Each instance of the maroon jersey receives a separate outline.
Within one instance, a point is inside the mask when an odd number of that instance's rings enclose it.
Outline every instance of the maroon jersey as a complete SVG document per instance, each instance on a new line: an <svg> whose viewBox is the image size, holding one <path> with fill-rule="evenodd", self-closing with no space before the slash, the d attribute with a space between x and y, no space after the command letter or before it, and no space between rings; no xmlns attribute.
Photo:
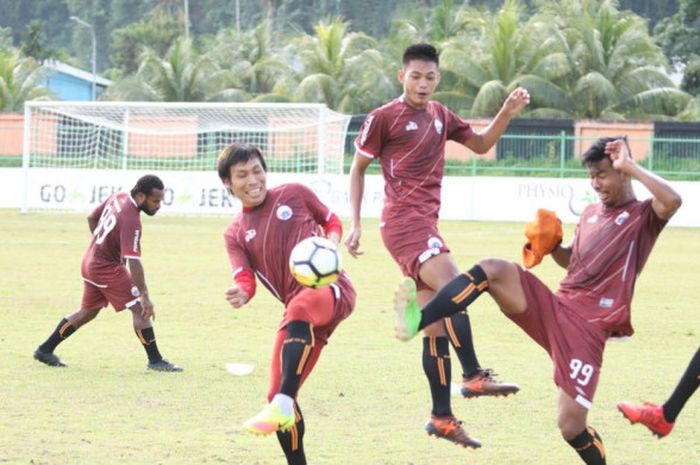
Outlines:
<svg viewBox="0 0 700 465"><path fill-rule="evenodd" d="M562 303L587 321L611 333L625 336L634 333L630 321L630 306L636 279L643 267L659 234L667 222L656 215L651 206L652 199L644 201L633 200L619 207L609 208L601 204L589 205L581 216L572 245L572 252L567 275L562 281L557 295Z"/></svg>
<svg viewBox="0 0 700 465"><path fill-rule="evenodd" d="M447 139L462 143L472 136L473 132L469 124L438 102L431 101L425 110L417 110L406 104L402 96L373 111L368 115L358 136L355 141L356 150L363 155L373 158L379 158L385 183L385 201L383 219L404 214L408 208L413 212L425 216L437 217L439 212L441 185L444 167L444 150Z"/></svg>
<svg viewBox="0 0 700 465"><path fill-rule="evenodd" d="M226 247L234 277L242 271L247 270L254 272L265 287L278 299L287 305L291 299L305 288L293 278L289 269L288 260L292 249L301 240L314 235L321 235L320 224L325 224L330 217L331 212L310 189L300 184L285 184L269 190L263 203L255 208L244 208L227 229L224 235ZM336 284L340 291L351 291L351 284L346 274L342 273Z"/></svg>
<svg viewBox="0 0 700 465"><path fill-rule="evenodd" d="M90 270L97 270L114 267L123 263L125 259L132 258L139 259L141 255L140 242L142 229L140 219L140 211L136 203L129 193L119 192L113 194L93 211L91 217L99 217L99 221L93 232L92 240L83 258L82 268L84 277L90 278Z"/></svg>

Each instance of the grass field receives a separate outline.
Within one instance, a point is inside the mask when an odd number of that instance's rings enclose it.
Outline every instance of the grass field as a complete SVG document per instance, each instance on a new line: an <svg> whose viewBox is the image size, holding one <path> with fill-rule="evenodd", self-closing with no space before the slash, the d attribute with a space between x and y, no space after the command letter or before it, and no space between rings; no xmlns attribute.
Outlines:
<svg viewBox="0 0 700 465"><path fill-rule="evenodd" d="M82 291L78 267L89 237L83 215L0 213L0 380L0 464L281 464L285 462L275 437L251 437L241 432L240 423L264 405L272 339L282 308L262 288L249 307L233 311L222 298L231 278L221 239L228 218L158 216L144 219L144 265L157 316L155 328L162 354L186 369L178 375L145 372L146 357L132 330L130 315L107 310L56 349L69 369L51 369L32 360L32 351L54 328L62 316L76 308ZM307 457L312 465L547 464L577 464L580 459L559 437L555 417L557 395L548 356L495 308L487 295L480 299L470 311L481 365L494 368L503 379L519 383L522 391L513 398L465 400L453 396L453 411L485 446L477 451L461 449L445 441L428 438L421 427L429 412L428 388L420 366L421 340L403 344L392 338L391 292L401 276L381 244L376 221L365 221L363 243L365 254L358 262L346 257L347 268L359 293L356 312L336 331L299 398L305 416ZM640 426L631 427L614 408L619 399L665 401L700 342L700 259L700 230L672 228L663 233L638 283L632 314L637 334L625 344L610 343L590 420L606 442L609 465L660 465L700 463L700 394L696 393L682 413L672 435L659 442ZM441 228L461 267L465 268L484 255L519 259L523 225L514 223L444 222ZM251 362L257 369L248 377L233 377L223 369L226 362ZM549 260L534 271L554 287L564 274ZM453 367L453 380L459 379L459 368Z"/></svg>

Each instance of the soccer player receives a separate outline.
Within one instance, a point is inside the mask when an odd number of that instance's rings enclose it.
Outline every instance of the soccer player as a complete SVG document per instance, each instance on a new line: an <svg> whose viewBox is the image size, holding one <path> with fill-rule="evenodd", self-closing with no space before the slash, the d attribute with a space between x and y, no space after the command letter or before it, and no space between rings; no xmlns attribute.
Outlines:
<svg viewBox="0 0 700 465"><path fill-rule="evenodd" d="M306 460L303 446L304 420L296 399L299 389L314 367L326 343L338 324L353 312L355 301L355 292L347 275L343 272L336 282L325 287L314 289L301 286L292 276L288 266L288 258L294 246L303 239L323 233L327 238L337 244L342 236L342 225L338 217L325 206L309 188L299 184L285 184L269 190L266 186L266 164L259 148L249 145L232 144L221 152L218 159L218 174L223 183L242 203L243 209L227 229L224 236L226 248L232 269L234 284L225 291L225 298L233 308L240 308L252 299L256 290L255 276L283 304L285 309L278 327L271 362L268 403L258 414L244 422L243 428L249 432L266 435L275 432L290 465L306 465Z"/></svg>
<svg viewBox="0 0 700 465"><path fill-rule="evenodd" d="M165 360L158 350L151 320L155 318L154 305L149 296L142 263L140 241L142 234L140 211L152 217L159 210L164 194L164 185L159 177L152 175L140 177L130 193L120 192L113 194L96 208L86 219L93 238L82 260L81 271L84 284L82 301L80 309L62 319L54 331L45 342L34 351L34 359L53 367L63 367L67 366L54 353L55 348L78 329L95 318L102 308L110 304L118 312L126 308L131 310L134 329L147 354L148 360L147 368L154 371L179 372L182 368ZM124 265L128 261L129 271Z"/></svg>
<svg viewBox="0 0 700 465"><path fill-rule="evenodd" d="M700 385L700 347L699 347L670 397L662 406L647 402L640 406L635 405L629 402L619 402L617 406L623 415L633 424L640 423L647 427L657 437L662 438L671 433L677 418L687 401L694 393Z"/></svg>
<svg viewBox="0 0 700 465"><path fill-rule="evenodd" d="M395 298L397 314L397 338L407 340L428 324L463 310L483 292L488 291L506 316L519 326L536 342L548 352L554 363L554 380L559 389L558 426L563 437L588 465L606 464L605 452L600 435L586 423L588 411L591 407L600 372L606 340L612 336L630 336L633 332L630 320L630 306L636 279L643 267L660 232L681 204L681 198L667 182L643 168L634 161L624 139L601 138L583 156L583 161L589 172L591 183L601 202L586 207L579 221L571 246L552 245L551 254L557 264L568 269L557 293L552 292L535 276L514 263L497 259L485 259L441 289L421 311L415 299L415 285L406 279L398 289ZM631 182L633 178L642 183L652 195L651 199L640 201L636 199Z"/></svg>
<svg viewBox="0 0 700 465"><path fill-rule="evenodd" d="M432 45L422 43L409 46L403 54L403 65L397 76L403 87L403 95L368 114L355 143L356 152L350 174L350 201L352 226L345 241L349 253L356 258L360 255L361 219L360 213L366 169L373 159L379 159L385 183L385 198L380 227L383 242L405 276L411 276L418 284L418 301L425 304L435 292L459 274L457 266L437 228L444 163L444 150L447 139L463 144L476 153L486 153L496 142L506 128L511 118L528 104L529 96L526 90L518 88L509 95L496 117L483 131L475 133L467 122L439 103L430 99L440 80L438 53ZM494 380L493 371L480 368L472 343L469 317L465 311L424 329L422 364L430 387L432 402L431 416L425 427L429 434L449 440L465 447L479 447L478 441L468 436L452 413L450 402L450 386L451 368L449 349L450 342L459 357L463 373L462 396L507 395L517 392L518 386Z"/></svg>

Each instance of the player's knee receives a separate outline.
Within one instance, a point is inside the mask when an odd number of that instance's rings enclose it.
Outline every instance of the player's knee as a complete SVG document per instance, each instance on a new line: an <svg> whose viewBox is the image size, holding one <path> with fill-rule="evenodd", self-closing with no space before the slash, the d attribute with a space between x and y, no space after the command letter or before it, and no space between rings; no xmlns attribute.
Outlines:
<svg viewBox="0 0 700 465"><path fill-rule="evenodd" d="M507 271L510 265L510 262L504 260L492 258L488 258L480 261L478 264L484 271L486 275L488 280L491 282L497 281L503 277Z"/></svg>
<svg viewBox="0 0 700 465"><path fill-rule="evenodd" d="M66 317L73 327L78 328L94 319L97 315L99 313L100 309L93 310L89 309L81 309Z"/></svg>
<svg viewBox="0 0 700 465"><path fill-rule="evenodd" d="M569 441L573 440L576 437L585 429L585 420L581 421L580 419L570 416L566 415L560 415L558 419L558 427L562 436L564 440Z"/></svg>
<svg viewBox="0 0 700 465"><path fill-rule="evenodd" d="M287 321L302 321L308 323L313 323L313 319L312 315L307 307L303 305L290 305L287 309Z"/></svg>

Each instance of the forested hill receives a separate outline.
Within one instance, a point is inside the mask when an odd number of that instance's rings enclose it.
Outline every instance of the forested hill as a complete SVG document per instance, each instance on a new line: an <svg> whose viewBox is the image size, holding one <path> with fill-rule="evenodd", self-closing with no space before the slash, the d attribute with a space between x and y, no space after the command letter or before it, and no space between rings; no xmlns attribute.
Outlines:
<svg viewBox="0 0 700 465"><path fill-rule="evenodd" d="M186 4L190 25L190 33L196 37L208 34L216 34L219 30L239 24L241 29L250 29L262 20L271 18L276 26L287 30L296 28L312 33L313 25L323 18L340 16L349 21L353 30L381 39L389 34L393 18L440 4L451 3L457 6L465 3L494 10L503 5L503 0L246 0L7 0L0 0L0 27L5 28L5 36L11 36L12 45L19 46L22 40L42 49L33 54L55 55L63 50L67 56L84 56L84 44L89 41L89 33L68 18L75 15L95 27L98 51L97 56L99 70L104 70L115 66L115 41L119 40L118 30L126 28L146 19L158 16L179 18L184 22ZM660 20L678 12L678 0L622 0L617 3L620 9L628 9L648 19L651 28ZM530 13L543 0L522 0ZM139 31L129 30L137 36Z"/></svg>

